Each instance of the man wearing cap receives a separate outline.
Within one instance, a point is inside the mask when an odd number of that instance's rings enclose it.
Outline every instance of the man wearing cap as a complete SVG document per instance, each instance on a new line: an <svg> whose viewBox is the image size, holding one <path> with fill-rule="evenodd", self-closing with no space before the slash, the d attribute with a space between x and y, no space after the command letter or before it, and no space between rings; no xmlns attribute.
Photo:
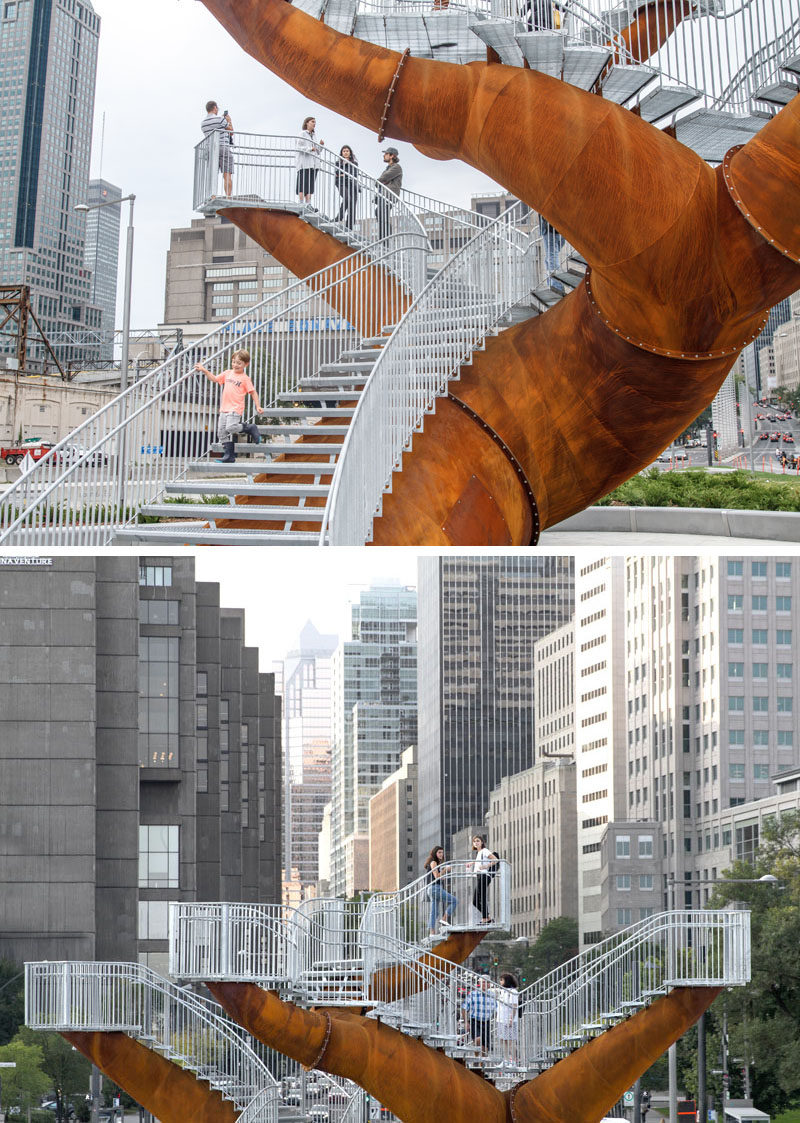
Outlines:
<svg viewBox="0 0 800 1123"><path fill-rule="evenodd" d="M390 229L391 194L398 197L402 186L403 173L399 160L399 151L392 146L383 151L383 159L386 166L378 179L378 183L383 185L383 190L379 190L375 206L378 225L378 236L381 240L388 236Z"/></svg>

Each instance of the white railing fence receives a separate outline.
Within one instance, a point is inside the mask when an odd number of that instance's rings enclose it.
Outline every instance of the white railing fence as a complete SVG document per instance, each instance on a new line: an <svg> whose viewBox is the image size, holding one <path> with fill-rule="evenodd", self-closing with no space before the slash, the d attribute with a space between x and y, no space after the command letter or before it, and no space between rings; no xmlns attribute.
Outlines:
<svg viewBox="0 0 800 1123"><path fill-rule="evenodd" d="M190 1069L242 1109L251 1107L251 1123L276 1123L280 1087L266 1065L251 1046L249 1036L224 1015L220 1007L172 984L142 965L130 963L27 963L25 969L25 1017L27 1026L38 1030L123 1032L179 1064Z"/></svg>
<svg viewBox="0 0 800 1123"><path fill-rule="evenodd" d="M431 281L385 345L359 400L336 468L319 539L333 545L362 545L371 540L373 520L380 512L382 498L427 413L433 411L437 397L446 395L448 383L514 305L529 299L537 283L536 262L532 239L517 228L527 209L517 203L473 238Z"/></svg>
<svg viewBox="0 0 800 1123"><path fill-rule="evenodd" d="M356 230L365 245L385 236L415 236L423 246L427 244L425 230L417 215L404 199L391 192L359 166L340 162L337 154L322 146L314 157L313 200L307 205L299 194L296 164L299 138L236 132L233 136L234 188L233 205L305 212L308 207L338 224L337 230ZM204 138L195 148L194 210L218 210L224 198L220 188L220 150L228 146L229 133L215 132ZM379 210L385 211L385 224L379 229Z"/></svg>
<svg viewBox="0 0 800 1123"><path fill-rule="evenodd" d="M586 1036L587 1027L602 1027L621 1014L628 1013L675 986L744 986L750 979L750 913L737 910L712 911L676 911L654 915L592 947L535 982L520 994L523 1054L531 1058L547 1056L549 1050L560 1050L571 1037Z"/></svg>
<svg viewBox="0 0 800 1123"><path fill-rule="evenodd" d="M0 503L0 544L85 546L106 544L113 539L115 528L135 520L140 506L160 499L166 484L184 477L194 461L207 456L215 436L220 387L195 370L198 360L217 373L229 366L233 350L243 347L251 352L250 373L267 414L279 395L295 389L302 378L314 375L321 365L336 361L343 350L357 347L362 337L379 333L384 325L399 321L412 301L414 287L393 278L407 274L412 261L417 284L425 273L425 251L417 234L397 237L394 248L372 247L372 261L359 252L292 285L236 317L147 374L90 417L5 492Z"/></svg>
<svg viewBox="0 0 800 1123"><path fill-rule="evenodd" d="M434 909L436 924L442 919L446 905L452 930L501 929L510 925L510 866L501 859L496 873L486 878L486 899L492 923L484 925L476 901L482 904L472 862L448 862L442 888L455 902L433 893L427 874L396 893L375 894L363 901L319 898L304 902L296 909L277 905L257 904L180 902L170 904L170 974L179 979L251 981L291 989L310 973L323 974L329 969L339 978L343 962L351 965L360 980L386 962L384 949L415 946L427 937Z"/></svg>

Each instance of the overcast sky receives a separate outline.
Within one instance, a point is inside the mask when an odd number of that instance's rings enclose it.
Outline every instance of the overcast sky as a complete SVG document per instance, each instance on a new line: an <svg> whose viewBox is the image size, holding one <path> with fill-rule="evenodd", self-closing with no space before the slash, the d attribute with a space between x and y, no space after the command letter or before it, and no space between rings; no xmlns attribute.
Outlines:
<svg viewBox="0 0 800 1123"><path fill-rule="evenodd" d="M261 649L260 669L271 672L273 660L280 661L291 649L297 649L300 631L310 619L321 633L337 634L343 639L348 633L349 605L367 585L386 580L404 585L417 586L417 552L407 548L338 549L322 551L315 549L252 549L220 548L196 552L196 575L199 580L220 582L222 606L246 609L246 642Z"/></svg>
<svg viewBox="0 0 800 1123"><path fill-rule="evenodd" d="M230 112L235 126L245 133L298 134L304 117L316 113L318 135L333 149L350 143L365 171L378 175L382 167L376 135L309 101L251 59L216 22L199 0L92 0L101 21L91 176L102 176L136 197L132 321L133 328L153 327L163 319L165 270L170 228L190 225L192 214L193 147L198 142L205 103L212 98ZM497 189L490 179L459 163L428 160L407 144L399 144L407 188L460 205L468 204L470 194ZM120 250L120 281L118 287L118 327L121 323L123 243ZM123 227L127 223L127 204L123 209ZM104 141L100 141L105 114Z"/></svg>

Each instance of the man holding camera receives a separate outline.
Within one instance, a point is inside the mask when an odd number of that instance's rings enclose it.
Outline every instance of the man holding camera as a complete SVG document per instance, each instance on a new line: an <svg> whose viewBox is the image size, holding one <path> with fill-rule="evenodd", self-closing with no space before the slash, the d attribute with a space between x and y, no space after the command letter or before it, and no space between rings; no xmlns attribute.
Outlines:
<svg viewBox="0 0 800 1123"><path fill-rule="evenodd" d="M217 103L210 100L206 105L206 116L201 123L201 130L205 138L215 132L224 133L219 139L219 169L223 176L223 184L226 197L230 198L232 194L233 152L233 126L227 110L220 115Z"/></svg>

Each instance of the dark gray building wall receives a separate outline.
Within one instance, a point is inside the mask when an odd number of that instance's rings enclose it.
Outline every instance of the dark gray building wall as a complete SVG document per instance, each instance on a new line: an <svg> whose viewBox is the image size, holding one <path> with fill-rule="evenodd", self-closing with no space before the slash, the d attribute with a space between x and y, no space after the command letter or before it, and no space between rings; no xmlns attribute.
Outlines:
<svg viewBox="0 0 800 1123"><path fill-rule="evenodd" d="M244 631L243 612L222 608L220 619L221 651L221 698L228 702L229 725L229 742L226 779L224 754L221 750L220 809L221 830L220 847L220 898L225 901L242 900L240 786L241 765L240 758L240 729L242 718L242 658Z"/></svg>
<svg viewBox="0 0 800 1123"><path fill-rule="evenodd" d="M242 724L246 732L246 738L243 731L240 743L241 843L242 901L258 901L259 887L258 787L258 750L260 741L258 652L256 648L244 647L242 654Z"/></svg>
<svg viewBox="0 0 800 1123"><path fill-rule="evenodd" d="M220 808L220 704L221 676L221 639L219 630L220 600L219 585L200 582L197 586L196 610L197 614L197 650L198 668L208 676L206 746L207 760L205 785L198 778L197 797L197 900L204 901L220 899L220 861L221 831Z"/></svg>
<svg viewBox="0 0 800 1123"><path fill-rule="evenodd" d="M96 714L95 565L93 558L52 558L49 565L4 565L0 573L0 772L0 864L2 871L0 955L19 963L27 958L61 957L92 958L95 953L95 740Z"/></svg>
<svg viewBox="0 0 800 1123"><path fill-rule="evenodd" d="M138 728L138 564L136 558L98 558L95 598L97 629L96 658L96 700L97 714L95 738L96 762L96 958L103 960L136 960L137 949L139 786Z"/></svg>

